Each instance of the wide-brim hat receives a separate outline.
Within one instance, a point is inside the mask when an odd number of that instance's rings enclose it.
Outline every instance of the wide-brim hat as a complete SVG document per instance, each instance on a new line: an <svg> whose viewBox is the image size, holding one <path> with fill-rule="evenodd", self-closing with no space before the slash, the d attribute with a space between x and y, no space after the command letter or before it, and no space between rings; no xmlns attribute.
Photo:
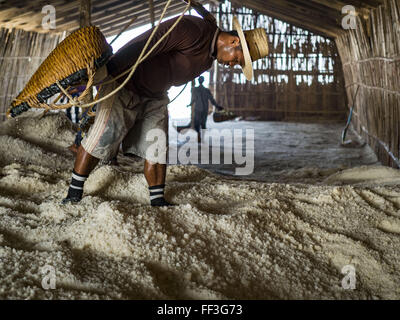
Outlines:
<svg viewBox="0 0 400 320"><path fill-rule="evenodd" d="M251 30L243 31L238 20L235 15L233 18L233 28L237 31L242 47L245 63L241 66L244 74L247 80L252 80L253 76L253 69L252 62L267 56L269 52L268 39L264 28L258 28Z"/></svg>

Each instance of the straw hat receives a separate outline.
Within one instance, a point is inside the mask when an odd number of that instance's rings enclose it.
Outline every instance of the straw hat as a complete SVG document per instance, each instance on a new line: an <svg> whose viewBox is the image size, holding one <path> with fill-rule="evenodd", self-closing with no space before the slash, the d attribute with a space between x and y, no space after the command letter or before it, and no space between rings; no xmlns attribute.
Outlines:
<svg viewBox="0 0 400 320"><path fill-rule="evenodd" d="M243 31L236 16L233 16L233 27L238 33L242 47L244 56L245 63L242 67L243 72L246 78L249 82L253 77L253 71L252 62L267 56L269 52L268 39L265 30L262 28L258 28L253 30Z"/></svg>

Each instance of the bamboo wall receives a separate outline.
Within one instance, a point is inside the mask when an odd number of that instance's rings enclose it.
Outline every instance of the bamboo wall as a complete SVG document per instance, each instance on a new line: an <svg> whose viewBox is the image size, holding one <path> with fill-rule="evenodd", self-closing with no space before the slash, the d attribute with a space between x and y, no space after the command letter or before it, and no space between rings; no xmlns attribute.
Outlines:
<svg viewBox="0 0 400 320"><path fill-rule="evenodd" d="M355 101L355 106L352 123L356 129L367 141L374 150L382 164L400 168L399 154L400 112L400 0L385 0L385 4L371 11L369 18L365 20L358 19L357 28L346 33L340 37L336 41L342 61L348 99L351 105L358 86L359 91Z"/></svg>
<svg viewBox="0 0 400 320"><path fill-rule="evenodd" d="M238 17L241 26L245 30L261 27L265 29L269 39L270 52L269 56L252 64L255 70L254 80L250 82L246 80L240 69L232 69L215 64L211 76L211 84L218 102L222 104L226 109L244 117L254 117L265 120L303 121L338 120L346 121L346 101L341 61L334 41L314 34L309 31L298 28L288 23L258 13L244 7L236 8L226 1L210 8L219 21L219 26L224 30L232 30L231 22L233 14Z"/></svg>
<svg viewBox="0 0 400 320"><path fill-rule="evenodd" d="M32 75L47 56L63 38L63 35L57 35L41 34L34 32L28 32L17 29L12 29L0 28L0 108L1 120L5 120L5 113L12 101L24 87Z"/></svg>

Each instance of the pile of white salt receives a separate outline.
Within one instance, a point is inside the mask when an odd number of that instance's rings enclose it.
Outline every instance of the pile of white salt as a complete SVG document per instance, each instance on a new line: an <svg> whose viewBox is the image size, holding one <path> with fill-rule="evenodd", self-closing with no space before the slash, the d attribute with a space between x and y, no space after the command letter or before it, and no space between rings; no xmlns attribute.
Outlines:
<svg viewBox="0 0 400 320"><path fill-rule="evenodd" d="M243 181L220 176L193 166L168 166L166 198L177 205L173 207L153 208L148 204L148 190L142 171L142 163L120 156L120 166L98 166L85 184L85 198L77 205L61 205L70 181L73 157L65 148L74 140L74 132L64 115L51 114L40 119L32 115L4 122L0 130L0 299L233 299L400 299L400 173L396 170L380 166L363 166L345 170L335 170L321 182L315 184ZM46 289L46 278L53 271L56 289ZM354 269L355 289L348 289L349 281L349 265Z"/></svg>

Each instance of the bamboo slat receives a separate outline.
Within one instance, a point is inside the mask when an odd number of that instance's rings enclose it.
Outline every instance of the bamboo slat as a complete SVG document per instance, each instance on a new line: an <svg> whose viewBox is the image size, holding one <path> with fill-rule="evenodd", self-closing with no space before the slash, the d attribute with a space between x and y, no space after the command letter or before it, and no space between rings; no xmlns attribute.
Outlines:
<svg viewBox="0 0 400 320"><path fill-rule="evenodd" d="M12 29L0 28L0 112L1 120L5 120L5 113L12 101L19 93L42 62L63 38L64 35L39 34L35 32L28 32L17 29Z"/></svg>

